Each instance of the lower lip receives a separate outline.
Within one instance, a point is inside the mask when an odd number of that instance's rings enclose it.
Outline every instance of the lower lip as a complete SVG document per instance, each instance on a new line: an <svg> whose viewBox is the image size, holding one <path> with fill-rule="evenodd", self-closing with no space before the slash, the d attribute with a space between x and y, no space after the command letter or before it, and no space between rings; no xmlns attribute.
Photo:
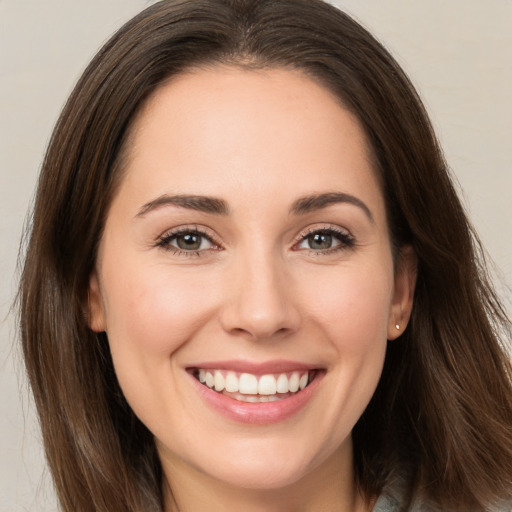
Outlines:
<svg viewBox="0 0 512 512"><path fill-rule="evenodd" d="M262 402L256 403L239 401L212 390L198 381L195 377L189 374L201 396L210 407L219 412L230 419L240 423L253 424L269 424L283 421L291 417L296 414L305 407L316 392L325 372L318 371L310 384L301 391L287 398L272 402Z"/></svg>

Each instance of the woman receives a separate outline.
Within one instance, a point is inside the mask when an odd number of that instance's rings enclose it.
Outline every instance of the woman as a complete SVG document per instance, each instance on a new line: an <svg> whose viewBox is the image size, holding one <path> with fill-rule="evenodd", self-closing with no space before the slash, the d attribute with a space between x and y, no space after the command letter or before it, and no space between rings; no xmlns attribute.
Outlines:
<svg viewBox="0 0 512 512"><path fill-rule="evenodd" d="M511 326L486 277L478 245L455 193L423 107L407 78L383 47L346 15L317 0L193 0L156 3L124 26L96 56L75 88L57 124L42 170L20 291L22 343L41 421L47 456L64 511L235 510L506 510L512 493L512 412L511 367L504 348Z"/></svg>

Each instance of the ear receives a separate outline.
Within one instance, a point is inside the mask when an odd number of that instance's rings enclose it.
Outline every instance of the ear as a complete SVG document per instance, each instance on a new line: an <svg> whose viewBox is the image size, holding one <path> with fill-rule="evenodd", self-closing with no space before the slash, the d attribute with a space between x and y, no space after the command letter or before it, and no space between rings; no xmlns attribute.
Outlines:
<svg viewBox="0 0 512 512"><path fill-rule="evenodd" d="M105 310L102 298L98 276L96 270L91 275L89 283L87 307L87 319L89 327L95 332L102 332L106 330Z"/></svg>
<svg viewBox="0 0 512 512"><path fill-rule="evenodd" d="M412 246L404 246L400 251L395 271L394 284L394 290L388 323L388 340L393 340L399 337L405 329L409 321L412 312L413 300L417 274L417 258Z"/></svg>

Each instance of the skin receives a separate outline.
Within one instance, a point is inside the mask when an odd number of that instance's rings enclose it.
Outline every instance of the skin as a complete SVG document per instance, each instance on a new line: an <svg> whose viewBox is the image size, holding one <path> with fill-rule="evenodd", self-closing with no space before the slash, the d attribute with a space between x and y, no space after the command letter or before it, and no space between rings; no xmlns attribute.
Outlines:
<svg viewBox="0 0 512 512"><path fill-rule="evenodd" d="M125 174L110 209L90 285L90 328L107 332L117 376L131 408L155 436L165 475L166 511L367 511L372 506L359 495L354 484L351 431L370 399L381 375L387 340L394 340L405 327L410 315L414 285L414 258L409 248L402 251L401 261L394 265L382 192L373 169L366 139L358 122L330 92L299 72L279 69L252 71L222 66L196 70L172 79L153 94L138 117L131 135ZM236 359L259 362L284 359L315 365L326 373L306 406L287 420L267 425L250 425L234 421L205 405L185 369L196 362ZM225 216L170 204L143 208L162 195L191 194L222 199L230 210ZM308 195L334 192L352 195L369 209L342 201L304 213L290 213L294 201ZM206 232L199 251L179 251L177 238L161 239L177 228L196 229ZM330 250L313 245L307 233L321 229L337 229Z"/></svg>

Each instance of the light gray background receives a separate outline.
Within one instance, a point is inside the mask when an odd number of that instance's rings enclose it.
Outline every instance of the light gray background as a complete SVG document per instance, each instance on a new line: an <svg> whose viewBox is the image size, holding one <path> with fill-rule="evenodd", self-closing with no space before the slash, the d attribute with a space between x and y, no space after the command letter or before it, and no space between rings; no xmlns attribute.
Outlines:
<svg viewBox="0 0 512 512"><path fill-rule="evenodd" d="M123 22L151 2L140 0L0 0L0 283L0 500L0 512L56 510L49 475L45 473L40 438L15 339L15 322L9 311L16 285L15 268L22 224L33 194L41 159L59 111L78 76L100 45ZM510 312L510 293L506 288L512 281L512 141L512 0L338 0L333 2L352 14L384 42L409 74L423 97L445 150L446 156L462 187L464 202L501 276L497 284Z"/></svg>

